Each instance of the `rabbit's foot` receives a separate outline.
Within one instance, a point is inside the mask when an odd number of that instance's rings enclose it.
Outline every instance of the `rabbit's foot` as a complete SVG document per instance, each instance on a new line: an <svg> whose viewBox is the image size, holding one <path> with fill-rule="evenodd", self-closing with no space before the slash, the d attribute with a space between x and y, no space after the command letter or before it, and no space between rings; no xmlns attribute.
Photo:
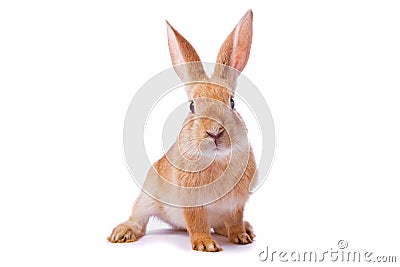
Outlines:
<svg viewBox="0 0 400 267"><path fill-rule="evenodd" d="M206 252L215 252L222 251L222 249L218 244L216 241L211 238L200 238L192 241L192 249L194 250Z"/></svg>
<svg viewBox="0 0 400 267"><path fill-rule="evenodd" d="M247 244L252 243L252 240L250 236L246 233L233 233L229 235L229 239L232 243L239 244Z"/></svg>
<svg viewBox="0 0 400 267"><path fill-rule="evenodd" d="M110 236L107 238L109 242L116 243L125 243L137 241L138 239L144 235L144 232L141 226L135 223L130 222L126 222L120 224L114 228Z"/></svg>
<svg viewBox="0 0 400 267"><path fill-rule="evenodd" d="M193 250L209 252L214 252L221 251L222 249L218 244L210 235L200 234L194 234L191 239L192 243L192 248Z"/></svg>
<svg viewBox="0 0 400 267"><path fill-rule="evenodd" d="M256 236L250 223L246 221L244 221L244 226L246 234L250 237L250 242L252 242ZM229 237L227 228L224 226L220 227L217 227L213 229L216 234L224 236ZM248 244L246 243L241 243L238 234L241 234L239 233L238 232L234 238L232 233L232 235L231 235L234 240L235 241L230 240L234 243L239 244ZM243 237L242 239L244 240ZM246 238L247 240L247 237ZM236 241L238 242L235 242Z"/></svg>

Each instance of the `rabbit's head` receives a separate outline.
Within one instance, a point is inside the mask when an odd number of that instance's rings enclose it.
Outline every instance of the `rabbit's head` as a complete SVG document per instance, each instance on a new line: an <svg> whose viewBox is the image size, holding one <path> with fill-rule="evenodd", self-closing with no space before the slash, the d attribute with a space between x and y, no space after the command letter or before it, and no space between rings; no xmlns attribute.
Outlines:
<svg viewBox="0 0 400 267"><path fill-rule="evenodd" d="M190 43L167 22L168 42L171 57L176 73L185 84L185 88L188 96L188 115L180 132L177 142L182 156L188 160L195 161L203 157L223 160L235 150L248 149L247 130L241 117L235 108L234 97L237 77L245 66L249 56L252 38L252 13L250 9L239 22L223 43L218 54L213 74L209 77L205 72L199 57Z"/></svg>

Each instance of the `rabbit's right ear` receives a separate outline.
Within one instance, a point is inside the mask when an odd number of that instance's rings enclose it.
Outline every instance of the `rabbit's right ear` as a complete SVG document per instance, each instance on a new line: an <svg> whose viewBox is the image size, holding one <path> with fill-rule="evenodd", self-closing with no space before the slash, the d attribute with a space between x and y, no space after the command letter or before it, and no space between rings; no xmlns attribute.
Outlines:
<svg viewBox="0 0 400 267"><path fill-rule="evenodd" d="M168 38L168 43L170 54L175 71L179 77L183 82L187 82L204 80L206 76L201 62L199 57L197 53L191 44L177 31L166 21Z"/></svg>
<svg viewBox="0 0 400 267"><path fill-rule="evenodd" d="M222 45L219 51L217 58L216 63L221 64L216 66L214 73L215 78L232 80L228 82L234 83L238 73L242 72L247 63L249 57L252 40L252 28L253 14L251 10L248 10L238 23L236 26L226 39ZM233 69L238 70L233 72ZM230 72L234 75L229 75Z"/></svg>

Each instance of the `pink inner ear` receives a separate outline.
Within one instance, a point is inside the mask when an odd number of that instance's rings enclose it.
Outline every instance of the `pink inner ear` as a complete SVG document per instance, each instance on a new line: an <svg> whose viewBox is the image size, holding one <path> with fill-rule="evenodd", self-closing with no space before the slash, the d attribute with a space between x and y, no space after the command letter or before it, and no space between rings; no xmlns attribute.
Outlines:
<svg viewBox="0 0 400 267"><path fill-rule="evenodd" d="M233 45L233 49L231 57L232 67L240 71L242 71L247 63L249 57L252 39L252 15L253 14L249 13L240 21L236 27L234 35Z"/></svg>
<svg viewBox="0 0 400 267"><path fill-rule="evenodd" d="M184 60L182 56L182 52L180 51L180 47L178 41L174 32L172 28L168 24L168 33L167 31L168 37L168 46L169 44L170 53L173 65L178 65L184 63Z"/></svg>
<svg viewBox="0 0 400 267"><path fill-rule="evenodd" d="M188 41L167 22L168 43L171 57L174 68L177 74L182 81L190 81L191 79L198 80L205 76L203 68L201 64L194 64L194 62L200 62L200 59L198 55L195 50ZM193 63L186 65L184 63Z"/></svg>

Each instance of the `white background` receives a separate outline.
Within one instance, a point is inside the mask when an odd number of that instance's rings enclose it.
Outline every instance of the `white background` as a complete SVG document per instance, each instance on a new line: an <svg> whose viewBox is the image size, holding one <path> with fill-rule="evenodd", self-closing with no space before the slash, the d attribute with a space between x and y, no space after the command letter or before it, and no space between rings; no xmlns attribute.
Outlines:
<svg viewBox="0 0 400 267"><path fill-rule="evenodd" d="M125 266L174 263L183 265L218 266L225 264L267 265L258 261L258 255L267 245L273 250L331 250L341 238L348 241L350 251L372 251L379 255L394 255L398 254L399 226L400 93L400 3L393 1L205 1L158 1L1 1L0 6L0 253L0 266ZM220 254L192 253L187 235L163 230L167 226L154 222L150 222L148 235L138 242L129 244L110 244L105 240L115 225L128 218L133 201L140 191L130 177L124 162L122 147L122 134L125 112L136 90L153 75L171 66L167 45L165 19L177 28L196 48L203 60L213 61L222 42L248 8L254 10L254 38L249 62L244 72L262 91L273 114L276 128L277 146L274 163L266 183L251 197L245 216L254 226L258 238L251 246L231 246L223 237L216 237L225 250Z"/></svg>

